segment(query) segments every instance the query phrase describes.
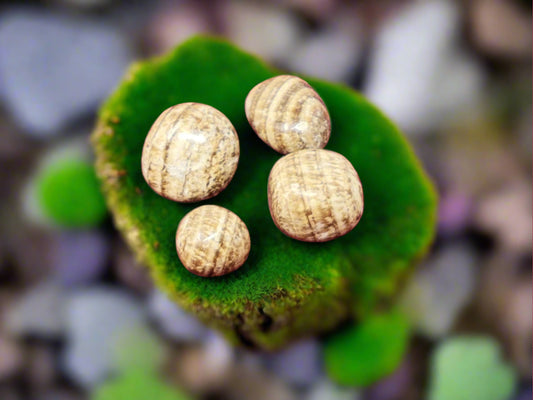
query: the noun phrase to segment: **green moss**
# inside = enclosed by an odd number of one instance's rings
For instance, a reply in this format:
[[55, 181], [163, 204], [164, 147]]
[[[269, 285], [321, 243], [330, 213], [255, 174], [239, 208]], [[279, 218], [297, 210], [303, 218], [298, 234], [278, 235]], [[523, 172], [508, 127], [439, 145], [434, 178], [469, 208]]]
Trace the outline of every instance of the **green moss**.
[[409, 335], [409, 325], [405, 317], [396, 311], [389, 314], [374, 315], [357, 324], [352, 325], [330, 336], [324, 343], [324, 350], [325, 368], [330, 378], [339, 384], [344, 385], [362, 387], [367, 386], [392, 373], [399, 365], [408, 347]]
[[[134, 65], [125, 79], [101, 110], [93, 139], [97, 157], [97, 169], [115, 222], [137, 254], [151, 269], [158, 284], [163, 287], [185, 308], [193, 312], [210, 325], [226, 333], [229, 339], [265, 348], [277, 348], [296, 337], [329, 331], [354, 312], [363, 314], [374, 309], [395, 293], [399, 279], [407, 274], [414, 261], [424, 253], [433, 237], [436, 198], [431, 185], [409, 147], [394, 125], [360, 95], [346, 87], [312, 79], [308, 79], [325, 101], [332, 118], [332, 136], [327, 148], [341, 153], [353, 163], [361, 178], [365, 195], [365, 210], [360, 224], [349, 234], [335, 241], [319, 244], [304, 243], [290, 239], [277, 230], [268, 212], [266, 188], [269, 171], [280, 155], [264, 145], [250, 128], [244, 115], [244, 100], [250, 89], [258, 83], [279, 73], [256, 58], [221, 40], [199, 37], [188, 41], [166, 56]], [[174, 203], [155, 194], [146, 184], [141, 174], [140, 161], [144, 139], [152, 123], [166, 107], [188, 101], [206, 103], [219, 109], [231, 120], [239, 133], [241, 156], [237, 172], [227, 189], [218, 196], [205, 202], [187, 205]], [[205, 203], [222, 205], [235, 212], [248, 226], [253, 244], [248, 260], [240, 270], [224, 277], [207, 279], [192, 275], [182, 267], [175, 252], [174, 237], [179, 220], [193, 208]]]
[[107, 212], [105, 202], [99, 187], [93, 166], [81, 160], [68, 158], [53, 163], [45, 168], [38, 176], [36, 182], [36, 194], [39, 205], [45, 217], [58, 226], [72, 228], [94, 226], [100, 223], [105, 217]]

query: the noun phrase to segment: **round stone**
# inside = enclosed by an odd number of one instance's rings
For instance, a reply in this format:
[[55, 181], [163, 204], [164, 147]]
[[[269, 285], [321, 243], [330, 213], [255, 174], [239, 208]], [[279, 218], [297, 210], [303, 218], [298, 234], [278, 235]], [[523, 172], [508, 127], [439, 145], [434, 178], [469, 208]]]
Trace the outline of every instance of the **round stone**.
[[169, 108], [162, 113], [153, 124], [145, 140], [142, 155], [142, 173], [147, 183], [155, 192], [164, 197], [179, 202], [195, 202], [214, 197], [227, 187], [236, 170], [240, 153], [238, 136], [232, 124], [224, 114], [210, 106], [198, 103], [182, 103]]
[[342, 155], [328, 150], [316, 149], [308, 149], [289, 154], [277, 161], [271, 171], [268, 182], [268, 199], [270, 212], [275, 224], [284, 234], [295, 239], [308, 242], [325, 242], [344, 235], [352, 230], [357, 224], [362, 216], [364, 203], [362, 186], [356, 171], [349, 161]]
[[199, 276], [208, 277], [221, 276], [232, 272], [240, 268], [247, 258], [250, 250], [250, 238], [248, 230], [243, 221], [234, 213], [222, 207], [213, 205], [206, 205], [197, 208], [188, 213], [181, 221], [178, 227], [176, 235], [176, 247], [179, 258], [187, 270]]

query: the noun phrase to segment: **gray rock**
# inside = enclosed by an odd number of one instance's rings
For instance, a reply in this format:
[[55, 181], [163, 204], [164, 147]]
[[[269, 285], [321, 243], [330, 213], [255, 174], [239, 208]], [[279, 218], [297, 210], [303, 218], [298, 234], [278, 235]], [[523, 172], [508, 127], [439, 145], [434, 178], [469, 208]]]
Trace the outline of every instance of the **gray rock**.
[[467, 53], [463, 53], [458, 50], [457, 37], [460, 31], [460, 8], [453, 2], [442, 0], [429, 0], [421, 2], [410, 2], [394, 16], [387, 20], [382, 29], [377, 35], [365, 90], [366, 95], [397, 123], [407, 134], [421, 134], [433, 129], [455, 112], [460, 111], [480, 99], [483, 84], [484, 74], [479, 64]]
[[298, 386], [307, 387], [318, 381], [322, 374], [321, 365], [321, 352], [319, 342], [315, 339], [307, 339], [298, 342], [276, 353], [266, 355], [266, 359], [267, 365], [274, 373], [287, 382]]
[[99, 278], [104, 272], [109, 255], [110, 245], [106, 236], [101, 231], [95, 230], [88, 230], [86, 231], [74, 231], [60, 232], [56, 238], [55, 243], [53, 256], [54, 260], [54, 268], [56, 277], [63, 285], [70, 286], [89, 283]]
[[229, 38], [239, 46], [270, 61], [284, 61], [289, 54], [296, 49], [302, 38], [303, 29], [299, 20], [282, 8], [267, 2], [245, 2], [232, 0], [222, 3], [224, 6], [222, 16], [225, 22], [226, 33]]
[[48, 338], [56, 338], [61, 336], [64, 332], [64, 310], [65, 294], [62, 288], [57, 283], [46, 281], [31, 289], [15, 302], [12, 308], [7, 311], [5, 325], [8, 332], [14, 335], [33, 335]]
[[357, 18], [354, 18], [353, 13], [348, 13], [345, 17], [338, 15], [333, 25], [308, 37], [289, 55], [288, 62], [289, 69], [311, 76], [333, 81], [344, 81], [348, 80], [358, 64], [361, 55], [362, 47], [362, 33]]
[[235, 366], [235, 353], [232, 347], [222, 338], [213, 332], [209, 332], [202, 346], [187, 346], [176, 361], [178, 371], [177, 375], [181, 377], [184, 387], [193, 392], [202, 393], [217, 392], [228, 385]]
[[99, 102], [111, 91], [118, 82], [132, 58], [132, 53], [125, 39], [114, 28], [89, 19], [51, 14], [28, 8], [22, 9], [9, 9], [3, 13], [0, 19], [0, 80], [3, 84], [3, 95], [6, 105], [20, 126], [33, 135], [43, 137], [52, 135], [63, 128], [74, 119], [94, 111]]
[[66, 314], [66, 321], [69, 343], [63, 355], [63, 360], [65, 371], [73, 380], [82, 386], [89, 388], [100, 382], [109, 374], [113, 372], [116, 365], [115, 355], [120, 342], [128, 332], [137, 329], [144, 324], [145, 315], [140, 303], [124, 291], [108, 287], [95, 287], [74, 293], [67, 303]]
[[205, 339], [207, 331], [203, 324], [190, 314], [186, 312], [174, 302], [167, 297], [164, 293], [156, 289], [151, 294], [148, 301], [148, 307], [150, 314], [164, 334], [178, 341], [199, 341]]
[[141, 295], [148, 296], [153, 289], [154, 285], [149, 273], [149, 269], [145, 266], [140, 264], [136, 259], [130, 248], [120, 239], [117, 239], [113, 245], [112, 254], [112, 267], [119, 281], [128, 288]]
[[477, 279], [476, 256], [473, 249], [466, 245], [460, 244], [450, 244], [434, 255], [416, 274], [410, 281], [400, 299], [400, 307], [409, 318], [417, 331], [426, 336], [433, 339], [442, 337], [448, 333], [452, 327], [458, 314], [462, 309], [472, 298]]

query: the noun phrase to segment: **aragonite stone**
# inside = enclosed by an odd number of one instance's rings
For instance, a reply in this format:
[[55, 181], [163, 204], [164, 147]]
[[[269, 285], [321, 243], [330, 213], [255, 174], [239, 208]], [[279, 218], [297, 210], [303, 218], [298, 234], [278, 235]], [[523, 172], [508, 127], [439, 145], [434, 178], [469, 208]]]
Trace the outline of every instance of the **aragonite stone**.
[[236, 170], [240, 153], [238, 136], [232, 124], [224, 114], [209, 105], [197, 103], [182, 103], [169, 108], [160, 115], [151, 127], [144, 144], [141, 163], [143, 176], [150, 187], [159, 195], [178, 202], [193, 202], [212, 198], [224, 190], [231, 180]]
[[272, 148], [280, 153], [285, 154], [304, 149], [316, 149], [325, 147], [330, 137], [331, 125], [329, 114], [325, 104], [317, 93], [309, 84], [299, 77], [287, 75], [281, 75], [266, 80], [255, 86], [249, 93], [245, 102], [245, 110], [248, 121], [259, 137]]
[[352, 165], [344, 156], [328, 150], [318, 149], [310, 149], [296, 152], [286, 155], [276, 162], [270, 173], [268, 183], [268, 200], [271, 215], [277, 227], [285, 234], [295, 239], [310, 242], [325, 242], [344, 235], [352, 230], [357, 224], [362, 216], [364, 203], [362, 186], [357, 173]]
[[250, 250], [250, 238], [248, 230], [243, 221], [234, 213], [222, 207], [213, 205], [206, 205], [194, 209], [183, 217], [178, 227], [176, 235], [176, 247], [179, 258], [187, 270], [199, 276], [208, 277], [221, 276], [232, 272], [240, 268], [247, 258]]

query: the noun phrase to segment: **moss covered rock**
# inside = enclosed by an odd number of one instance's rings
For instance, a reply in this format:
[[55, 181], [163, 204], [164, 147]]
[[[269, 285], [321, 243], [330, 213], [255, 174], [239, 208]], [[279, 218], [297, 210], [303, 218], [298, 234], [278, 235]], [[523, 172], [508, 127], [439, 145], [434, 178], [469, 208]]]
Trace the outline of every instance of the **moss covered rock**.
[[[433, 188], [407, 143], [393, 124], [359, 94], [344, 86], [307, 78], [324, 100], [331, 114], [332, 132], [327, 148], [341, 153], [350, 160], [360, 175], [365, 195], [365, 211], [360, 223], [350, 234], [331, 242], [318, 244], [298, 242], [283, 235], [275, 226], [270, 216], [267, 203], [267, 180], [270, 169], [280, 156], [261, 141], [248, 125], [244, 111], [244, 100], [250, 89], [258, 83], [280, 73], [255, 57], [222, 40], [198, 36], [186, 42], [166, 56], [134, 65], [118, 88], [101, 109], [93, 140], [97, 158], [97, 171], [116, 224], [140, 259], [149, 266], [158, 285], [164, 288], [180, 305], [225, 334], [231, 341], [267, 349], [281, 347], [293, 338], [329, 331], [351, 316], [363, 316], [385, 303], [396, 293], [399, 283], [428, 248], [434, 233], [436, 198]], [[160, 197], [149, 188], [142, 177], [140, 164], [143, 142], [152, 123], [163, 110], [172, 105], [190, 101], [208, 104], [224, 112], [238, 130], [241, 149], [239, 167], [229, 187], [215, 198], [195, 204], [179, 204]], [[207, 279], [190, 274], [181, 264], [176, 254], [174, 241], [177, 224], [187, 212], [201, 204], [218, 204], [235, 212], [248, 225], [253, 245], [248, 260], [239, 271], [223, 277]]]

